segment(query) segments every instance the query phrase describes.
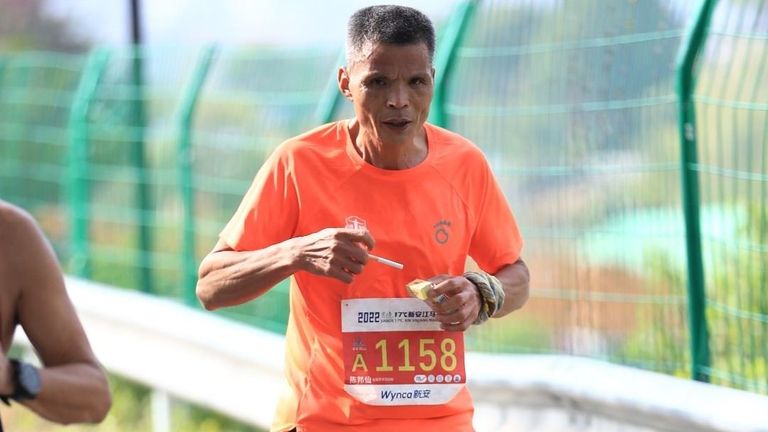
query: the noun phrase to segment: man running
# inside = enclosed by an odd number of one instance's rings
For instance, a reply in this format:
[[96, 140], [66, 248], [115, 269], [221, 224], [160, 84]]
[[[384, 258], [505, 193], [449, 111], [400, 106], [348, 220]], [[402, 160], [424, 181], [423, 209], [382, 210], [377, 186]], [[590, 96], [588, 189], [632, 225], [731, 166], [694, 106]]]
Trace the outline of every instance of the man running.
[[[213, 251], [201, 262], [197, 295], [207, 310], [231, 306], [254, 300], [291, 275], [289, 322], [286, 337], [286, 375], [290, 390], [280, 401], [272, 431], [395, 431], [399, 430], [472, 431], [473, 404], [465, 384], [463, 332], [472, 325], [505, 315], [521, 307], [528, 298], [528, 271], [520, 256], [522, 240], [511, 210], [481, 151], [465, 138], [426, 122], [433, 93], [435, 36], [431, 21], [418, 10], [400, 6], [375, 6], [358, 10], [348, 22], [347, 65], [338, 71], [339, 90], [354, 104], [355, 117], [325, 125], [282, 143], [261, 168], [233, 218], [224, 229]], [[483, 271], [465, 272], [466, 257], [471, 256]], [[404, 264], [402, 270], [373, 259], [371, 254]], [[426, 302], [408, 295], [410, 282], [419, 295], [426, 295]]]

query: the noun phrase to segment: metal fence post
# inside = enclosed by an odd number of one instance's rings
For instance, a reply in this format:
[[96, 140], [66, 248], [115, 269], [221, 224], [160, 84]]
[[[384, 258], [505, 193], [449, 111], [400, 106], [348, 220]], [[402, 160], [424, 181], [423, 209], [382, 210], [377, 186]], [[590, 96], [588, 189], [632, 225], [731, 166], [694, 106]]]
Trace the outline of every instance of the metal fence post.
[[171, 398], [169, 394], [163, 390], [153, 389], [151, 392], [150, 402], [151, 410], [152, 432], [170, 432], [172, 429], [172, 419]]
[[699, 210], [700, 203], [695, 115], [695, 108], [692, 95], [695, 88], [694, 71], [697, 58], [705, 43], [709, 24], [716, 2], [712, 0], [703, 0], [699, 6], [695, 18], [687, 29], [676, 62], [676, 86], [679, 116], [678, 122], [681, 145], [681, 173], [688, 265], [688, 308], [693, 380], [709, 381], [710, 375], [709, 371], [711, 363], [706, 308], [706, 296]]
[[197, 279], [197, 262], [195, 250], [196, 243], [195, 238], [194, 185], [192, 166], [193, 155], [191, 141], [191, 134], [192, 120], [199, 95], [216, 52], [216, 46], [211, 46], [203, 50], [194, 72], [190, 83], [186, 90], [181, 103], [179, 121], [179, 156], [177, 164], [183, 211], [183, 226], [182, 247], [183, 295], [185, 303], [189, 305], [198, 305], [195, 290]]
[[90, 54], [74, 96], [68, 123], [70, 145], [68, 167], [71, 236], [72, 249], [69, 267], [73, 274], [86, 278], [90, 277], [91, 267], [89, 240], [89, 201], [90, 196], [89, 179], [89, 138], [88, 115], [92, 101], [109, 60], [109, 52], [103, 49], [97, 49]]
[[130, 102], [132, 126], [131, 124], [132, 146], [131, 159], [135, 168], [136, 178], [136, 204], [138, 211], [137, 227], [138, 231], [138, 270], [140, 287], [142, 291], [150, 293], [154, 291], [151, 265], [152, 237], [151, 197], [149, 187], [149, 178], [146, 163], [145, 133], [146, 121], [144, 94], [144, 59], [145, 51], [142, 45], [132, 45], [131, 74], [132, 93]]
[[322, 94], [316, 110], [315, 116], [320, 124], [325, 124], [333, 121], [337, 109], [342, 96], [339, 90], [337, 76], [338, 68], [346, 63], [346, 53], [343, 49], [335, 63], [330, 78]]
[[[30, 129], [23, 126], [28, 115], [30, 105], [27, 101], [11, 98], [10, 104], [16, 107], [2, 116], [4, 120], [13, 125], [8, 134], [9, 142], [9, 150], [7, 154], [11, 160], [15, 160], [18, 165], [24, 160], [25, 153], [21, 145], [26, 141]], [[19, 193], [18, 198], [18, 202], [27, 205], [31, 204], [27, 200], [32, 197], [28, 182], [22, 181], [17, 187]], [[25, 87], [31, 89], [33, 86], [30, 80], [31, 73], [17, 73], [13, 75], [19, 76], [19, 79], [14, 80], [16, 85]]]
[[435, 73], [434, 94], [429, 119], [433, 124], [444, 127], [448, 127], [448, 118], [446, 112], [446, 102], [447, 84], [454, 66], [457, 51], [462, 42], [467, 29], [480, 0], [464, 0], [457, 8], [448, 22], [435, 54]]

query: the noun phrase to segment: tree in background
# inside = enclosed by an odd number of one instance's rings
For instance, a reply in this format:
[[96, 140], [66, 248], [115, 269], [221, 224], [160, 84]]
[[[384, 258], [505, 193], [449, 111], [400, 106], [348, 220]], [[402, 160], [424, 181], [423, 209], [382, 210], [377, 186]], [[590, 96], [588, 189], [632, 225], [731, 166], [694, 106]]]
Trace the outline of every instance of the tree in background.
[[81, 52], [87, 49], [87, 40], [82, 36], [74, 32], [65, 19], [58, 18], [45, 13], [45, 0], [0, 0], [0, 51], [45, 50], [68, 52]]

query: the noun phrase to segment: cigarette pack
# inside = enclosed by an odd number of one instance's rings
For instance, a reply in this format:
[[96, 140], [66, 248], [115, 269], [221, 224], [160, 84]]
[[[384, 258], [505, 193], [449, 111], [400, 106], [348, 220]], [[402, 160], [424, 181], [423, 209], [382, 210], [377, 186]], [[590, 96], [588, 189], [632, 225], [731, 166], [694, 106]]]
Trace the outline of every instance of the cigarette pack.
[[427, 300], [427, 293], [433, 286], [432, 282], [419, 279], [415, 279], [406, 285], [408, 291], [411, 296], [418, 298], [422, 300]]

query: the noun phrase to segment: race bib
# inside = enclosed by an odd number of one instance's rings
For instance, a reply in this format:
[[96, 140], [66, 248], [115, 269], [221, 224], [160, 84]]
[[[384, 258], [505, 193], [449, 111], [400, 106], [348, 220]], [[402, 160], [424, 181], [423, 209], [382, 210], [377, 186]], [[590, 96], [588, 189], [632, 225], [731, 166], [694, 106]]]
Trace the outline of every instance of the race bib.
[[413, 298], [383, 299], [348, 299], [341, 302], [342, 318], [343, 354], [345, 374], [345, 391], [359, 401], [371, 405], [391, 406], [406, 405], [434, 405], [447, 403], [461, 390], [466, 381], [464, 358], [464, 340], [462, 332], [448, 332], [441, 330], [435, 314], [424, 301]]

